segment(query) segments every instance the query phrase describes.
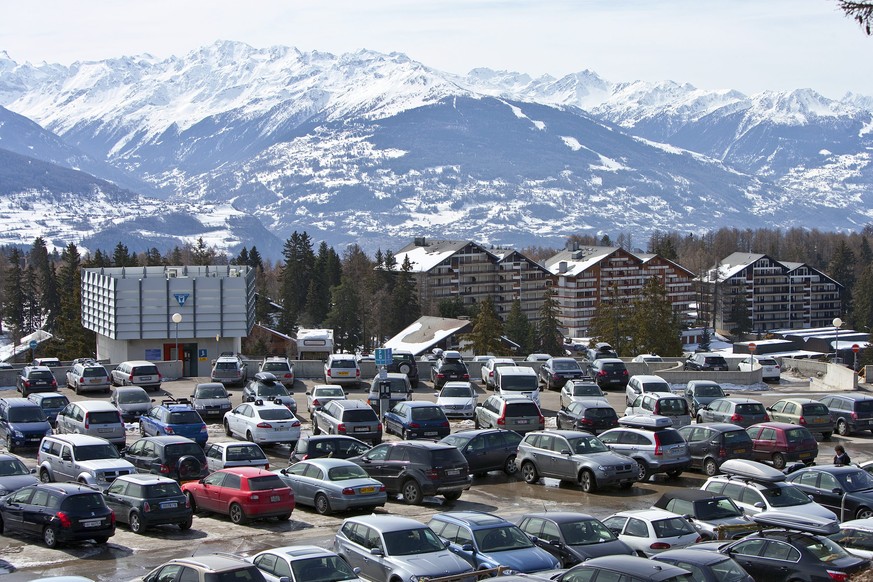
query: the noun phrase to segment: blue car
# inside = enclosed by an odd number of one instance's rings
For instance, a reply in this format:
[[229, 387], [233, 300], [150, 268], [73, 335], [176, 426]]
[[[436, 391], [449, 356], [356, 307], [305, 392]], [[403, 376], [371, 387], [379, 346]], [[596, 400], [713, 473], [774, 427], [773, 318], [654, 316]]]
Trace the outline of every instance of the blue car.
[[53, 434], [52, 428], [39, 405], [26, 398], [0, 398], [0, 436], [4, 441], [8, 452], [13, 452], [16, 448], [26, 446], [38, 446], [44, 436]]
[[28, 399], [34, 402], [41, 407], [49, 423], [54, 426], [59, 412], [65, 408], [69, 404], [69, 400], [65, 395], [51, 392], [40, 392], [28, 394]]
[[431, 402], [417, 401], [403, 401], [395, 405], [390, 411], [386, 413], [383, 419], [384, 428], [386, 432], [396, 434], [406, 440], [422, 438], [437, 439], [450, 435], [450, 424], [441, 407]]
[[522, 531], [519, 527], [504, 519], [488, 513], [468, 511], [438, 513], [427, 524], [436, 534], [449, 543], [449, 550], [466, 560], [477, 569], [503, 567], [511, 571], [504, 570], [503, 574], [529, 573], [560, 568], [560, 561], [550, 553], [534, 544], [529, 536]]
[[187, 437], [202, 446], [207, 442], [208, 436], [206, 424], [187, 399], [173, 400], [162, 400], [161, 405], [151, 408], [147, 415], [141, 415], [139, 423], [142, 436], [162, 436], [166, 435]]

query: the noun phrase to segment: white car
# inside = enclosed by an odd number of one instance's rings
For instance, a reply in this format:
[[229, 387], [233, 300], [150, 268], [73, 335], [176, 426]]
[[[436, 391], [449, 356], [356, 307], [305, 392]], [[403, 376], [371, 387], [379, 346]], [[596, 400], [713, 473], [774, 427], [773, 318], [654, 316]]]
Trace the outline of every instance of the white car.
[[657, 509], [644, 509], [619, 512], [603, 520], [604, 525], [609, 529], [622, 541], [639, 554], [648, 557], [672, 549], [680, 549], [701, 541], [701, 536], [685, 517], [665, 510]]
[[830, 539], [836, 542], [851, 554], [864, 558], [869, 559], [873, 558], [873, 518], [866, 518], [862, 519], [851, 520], [840, 523], [840, 532], [828, 536]]
[[441, 407], [447, 418], [460, 418], [473, 419], [475, 408], [478, 402], [478, 397], [471, 383], [464, 381], [448, 381], [440, 391], [436, 393], [437, 400], [436, 401], [437, 406]]
[[317, 410], [324, 406], [328, 402], [332, 400], [342, 400], [347, 399], [347, 393], [340, 387], [323, 384], [316, 384], [311, 390], [306, 392], [307, 400], [307, 409], [311, 415]]
[[255, 443], [244, 443], [233, 441], [231, 442], [207, 443], [204, 451], [206, 456], [208, 470], [212, 472], [229, 467], [255, 467], [269, 470], [269, 461], [262, 449]]
[[541, 353], [533, 353], [528, 355], [525, 359], [525, 361], [532, 362], [544, 362], [552, 358], [551, 354]]
[[663, 362], [663, 357], [652, 354], [641, 354], [634, 357], [631, 361], [635, 363], [654, 363]]
[[361, 378], [361, 371], [357, 360], [355, 356], [350, 354], [330, 354], [324, 366], [324, 378], [326, 384], [348, 385], [359, 386]]
[[749, 372], [760, 366], [762, 370], [762, 380], [767, 381], [772, 380], [779, 381], [781, 373], [781, 367], [777, 360], [771, 357], [763, 356], [751, 356], [738, 363], [738, 367], [739, 371]]
[[240, 437], [252, 442], [269, 444], [278, 443], [288, 443], [293, 447], [300, 438], [301, 430], [301, 423], [285, 405], [267, 401], [257, 400], [253, 402], [245, 402], [225, 414], [223, 423], [226, 435]]
[[501, 366], [515, 366], [516, 364], [512, 358], [500, 357], [494, 357], [483, 363], [481, 367], [481, 374], [482, 382], [486, 389], [495, 387], [495, 370]]
[[565, 383], [561, 390], [560, 395], [561, 408], [567, 409], [573, 402], [599, 400], [607, 404], [607, 399], [606, 395], [596, 383], [590, 381], [578, 380], [572, 380]]
[[363, 582], [343, 558], [331, 551], [313, 545], [300, 545], [280, 547], [267, 550], [245, 559], [259, 568], [266, 582], [278, 582], [284, 578], [292, 582], [316, 582], [328, 580], [335, 582]]

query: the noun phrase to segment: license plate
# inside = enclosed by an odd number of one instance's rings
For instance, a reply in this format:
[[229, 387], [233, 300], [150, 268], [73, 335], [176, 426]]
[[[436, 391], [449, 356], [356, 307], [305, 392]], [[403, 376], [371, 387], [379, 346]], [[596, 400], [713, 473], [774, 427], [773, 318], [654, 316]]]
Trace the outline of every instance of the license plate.
[[83, 527], [88, 528], [98, 527], [102, 524], [103, 520], [101, 519], [98, 519], [94, 520], [90, 520], [82, 521], [81, 524]]
[[338, 372], [338, 376], [347, 376], [350, 374], [347, 372]]
[[610, 379], [610, 382], [613, 383], [620, 383], [621, 381], [622, 380], [615, 378], [617, 379]]
[[98, 431], [100, 433], [108, 433], [113, 432], [114, 429], [112, 428], [99, 428]]
[[102, 382], [102, 379], [98, 378], [94, 378], [89, 380], [89, 382], [93, 384], [97, 384]]
[[519, 424], [529, 424], [529, 420], [527, 419], [520, 419], [516, 422]]
[[355, 427], [353, 432], [368, 432], [370, 428], [366, 427]]
[[170, 509], [177, 508], [178, 506], [178, 502], [161, 502], [160, 504], [160, 508], [163, 509]]
[[282, 496], [276, 495], [270, 497], [270, 501], [276, 503], [274, 502], [279, 502]]
[[274, 432], [277, 432], [285, 430], [284, 427], [274, 427]]
[[811, 452], [805, 452], [799, 454], [799, 458], [808, 458], [812, 456]]
[[363, 487], [359, 490], [361, 494], [370, 494], [375, 492], [375, 487]]
[[436, 436], [438, 433], [435, 431], [424, 432], [424, 436]]
[[139, 380], [140, 382], [151, 381], [153, 377], [149, 376], [143, 376], [139, 378]]
[[734, 454], [739, 454], [746, 453], [747, 451], [747, 449], [743, 448], [737, 448], [739, 449], [734, 449]]
[[450, 470], [446, 470], [446, 475], [459, 475], [460, 473], [460, 469], [448, 469]]
[[814, 423], [818, 424], [820, 423], [824, 423], [829, 419], [821, 418], [816, 418], [815, 420], [814, 418]]

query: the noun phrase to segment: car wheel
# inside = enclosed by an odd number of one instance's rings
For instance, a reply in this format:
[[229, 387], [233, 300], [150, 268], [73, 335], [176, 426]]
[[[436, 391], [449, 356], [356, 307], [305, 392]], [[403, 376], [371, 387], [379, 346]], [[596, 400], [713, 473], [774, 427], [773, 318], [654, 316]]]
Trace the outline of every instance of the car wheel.
[[786, 460], [784, 456], [780, 453], [775, 453], [772, 458], [773, 465], [776, 469], [781, 470], [785, 468], [786, 464]]
[[638, 481], [643, 482], [647, 481], [650, 477], [652, 473], [651, 473], [649, 468], [646, 462], [640, 459], [636, 460], [638, 467], [638, 473], [639, 477]]
[[140, 422], [139, 427], [140, 436], [143, 437], [147, 436], [146, 435], [146, 432], [144, 426], [142, 422]]
[[317, 435], [321, 434], [321, 431], [318, 425], [317, 418], [313, 416], [313, 422], [312, 420], [313, 427], [312, 431], [313, 435]]
[[14, 442], [12, 436], [9, 434], [7, 434], [6, 441], [6, 448], [9, 453], [13, 453], [15, 449]]
[[478, 430], [479, 428], [480, 430], [480, 424], [478, 416], [474, 416], [474, 428]]
[[452, 503], [456, 501], [460, 498], [462, 493], [460, 492], [449, 492], [451, 493], [446, 493], [442, 495], [447, 502]]
[[704, 462], [703, 467], [704, 473], [708, 476], [716, 476], [719, 472], [719, 467], [716, 461], [710, 458]]
[[580, 473], [579, 479], [579, 483], [583, 492], [590, 493], [596, 491], [597, 488], [595, 476], [593, 475], [591, 471], [585, 470]]
[[322, 515], [330, 514], [331, 510], [329, 501], [326, 495], [320, 493], [316, 495], [314, 501], [314, 505], [316, 512]]
[[44, 469], [41, 469], [39, 473], [39, 477], [40, 481], [44, 483], [48, 483], [52, 482], [52, 479], [50, 474], [47, 469], [43, 468]]
[[699, 425], [700, 424], [704, 423], [704, 420], [702, 416], [698, 415], [696, 419], [696, 421]]
[[516, 455], [510, 455], [505, 461], [503, 466], [503, 470], [506, 475], [511, 475], [515, 474], [518, 470], [518, 466], [516, 460]]
[[840, 419], [837, 423], [836, 430], [837, 433], [842, 436], [848, 436], [850, 432], [849, 427], [847, 423], [844, 419]]
[[225, 435], [229, 437], [232, 436], [232, 432], [229, 426], [229, 423], [225, 420], [223, 424], [224, 426]]
[[190, 529], [192, 527], [193, 523], [193, 517], [189, 517], [188, 519], [184, 521], [179, 523], [178, 526], [181, 531], [186, 531]]
[[420, 504], [422, 499], [422, 493], [419, 485], [415, 480], [411, 479], [404, 483], [401, 490], [405, 503], [412, 505]]
[[680, 477], [683, 471], [680, 468], [679, 470], [675, 470], [667, 471], [667, 476], [674, 479]]
[[130, 529], [133, 533], [140, 534], [144, 533], [145, 529], [144, 525], [141, 521], [139, 514], [136, 512], [131, 512], [129, 516], [129, 525]]
[[54, 526], [46, 526], [43, 531], [43, 540], [46, 546], [50, 548], [56, 548], [59, 543], [57, 537], [57, 528]]
[[522, 476], [525, 482], [529, 484], [533, 484], [539, 481], [539, 476], [535, 466], [531, 462], [527, 461], [522, 464], [521, 469]]
[[185, 493], [188, 501], [188, 504], [192, 510], [192, 514], [196, 514], [198, 510], [196, 502], [194, 497], [192, 493], [190, 491]]
[[232, 503], [229, 508], [229, 516], [231, 520], [234, 524], [243, 524], [247, 522], [247, 518], [244, 512], [242, 507], [237, 503]]
[[246, 434], [246, 440], [250, 442], [254, 442], [253, 439], [253, 437], [251, 431], [247, 431]]

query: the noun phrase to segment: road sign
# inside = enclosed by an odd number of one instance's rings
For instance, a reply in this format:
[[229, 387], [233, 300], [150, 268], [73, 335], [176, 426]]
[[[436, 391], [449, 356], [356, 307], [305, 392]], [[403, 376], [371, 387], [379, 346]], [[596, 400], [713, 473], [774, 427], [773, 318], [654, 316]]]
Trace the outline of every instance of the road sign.
[[32, 350], [36, 349], [38, 346], [38, 342], [35, 340], [30, 340], [29, 344], [29, 348]]
[[756, 351], [756, 347], [757, 347], [755, 343], [750, 343], [749, 342], [748, 347], [750, 353], [754, 353]]
[[393, 363], [393, 357], [391, 348], [376, 348], [375, 351], [375, 364], [378, 366], [385, 366], [389, 365]]
[[860, 346], [857, 344], [853, 344], [851, 349], [852, 349], [853, 352], [857, 354], [860, 350]]

